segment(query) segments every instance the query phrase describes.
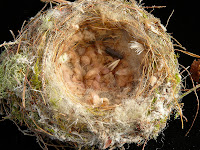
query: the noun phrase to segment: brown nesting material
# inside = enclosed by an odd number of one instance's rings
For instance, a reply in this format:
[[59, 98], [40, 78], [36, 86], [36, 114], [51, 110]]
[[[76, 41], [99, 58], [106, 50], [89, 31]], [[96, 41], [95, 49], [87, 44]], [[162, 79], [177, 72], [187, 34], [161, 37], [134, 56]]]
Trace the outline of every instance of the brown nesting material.
[[16, 41], [5, 44], [6, 51], [1, 56], [0, 80], [1, 88], [1, 101], [6, 105], [5, 110], [12, 121], [24, 123], [33, 132], [43, 137], [62, 141], [64, 145], [67, 143], [73, 143], [78, 147], [90, 147], [97, 146], [101, 149], [121, 147], [126, 143], [142, 143], [147, 140], [155, 139], [166, 126], [167, 121], [173, 110], [181, 115], [183, 114], [179, 102], [181, 78], [179, 72], [177, 59], [174, 54], [174, 49], [171, 41], [171, 37], [159, 20], [145, 10], [133, 0], [131, 2], [127, 2], [120, 0], [93, 0], [83, 0], [72, 2], [65, 2], [58, 5], [43, 12], [39, 12], [23, 29]]

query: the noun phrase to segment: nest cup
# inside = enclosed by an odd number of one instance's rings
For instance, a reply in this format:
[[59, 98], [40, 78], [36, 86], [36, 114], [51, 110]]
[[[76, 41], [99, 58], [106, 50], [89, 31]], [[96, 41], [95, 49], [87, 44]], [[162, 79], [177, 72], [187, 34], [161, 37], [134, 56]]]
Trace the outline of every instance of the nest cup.
[[159, 19], [155, 17], [146, 11], [134, 1], [128, 2], [120, 0], [111, 1], [97, 0], [93, 1], [87, 0], [72, 2], [67, 2], [40, 12], [24, 27], [16, 41], [4, 44], [6, 50], [1, 56], [0, 80], [1, 88], [1, 101], [4, 106], [4, 111], [9, 119], [13, 120], [18, 123], [23, 123], [34, 133], [40, 134], [44, 137], [60, 140], [64, 143], [72, 143], [79, 147], [88, 147], [97, 146], [101, 149], [121, 147], [126, 143], [136, 143], [140, 144], [147, 140], [155, 139], [165, 127], [173, 109], [178, 117], [181, 113], [181, 108], [179, 100], [181, 78], [179, 73], [178, 64], [174, 51], [171, 37], [166, 31], [165, 27], [161, 24]]

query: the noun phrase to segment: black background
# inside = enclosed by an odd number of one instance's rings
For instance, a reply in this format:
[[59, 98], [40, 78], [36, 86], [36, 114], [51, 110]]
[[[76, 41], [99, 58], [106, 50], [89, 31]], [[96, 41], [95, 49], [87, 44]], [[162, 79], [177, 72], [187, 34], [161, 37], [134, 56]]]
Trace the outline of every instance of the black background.
[[[193, 3], [196, 1], [180, 0], [143, 0], [146, 6], [150, 6], [154, 5], [159, 6], [167, 6], [166, 8], [156, 9], [152, 12], [156, 17], [161, 18], [161, 22], [165, 25], [169, 16], [174, 8], [174, 12], [167, 27], [167, 31], [173, 35], [188, 51], [195, 53], [200, 55], [199, 44], [200, 46], [200, 37], [199, 39], [200, 32], [199, 17], [200, 19], [199, 7], [197, 3]], [[181, 129], [181, 123], [180, 119], [174, 120], [169, 121], [168, 125], [169, 127], [160, 135], [156, 141], [152, 140], [147, 143], [145, 150], [200, 150], [200, 127], [199, 129], [200, 121], [199, 114], [193, 128], [188, 135], [189, 136], [184, 136], [192, 123], [194, 117], [196, 112], [196, 107], [197, 103], [194, 94], [189, 94], [191, 95], [184, 97], [183, 102], [185, 103], [184, 110], [184, 114], [187, 118], [189, 122], [184, 122], [184, 129]], [[34, 16], [45, 4], [37, 0], [22, 0], [14, 1], [10, 0], [5, 0], [0, 2], [0, 17], [1, 21], [0, 36], [0, 43], [11, 41], [14, 39], [8, 30], [12, 30], [16, 36], [21, 27], [24, 20], [29, 20], [29, 18]], [[36, 138], [34, 137], [24, 136], [11, 121], [0, 122], [0, 146], [2, 150], [10, 150], [14, 149], [27, 150], [40, 150], [39, 146], [36, 142]], [[187, 56], [184, 54], [180, 54], [179, 63], [187, 67], [193, 62], [194, 58]], [[129, 145], [129, 149], [134, 150], [141, 150], [142, 146], [138, 147], [133, 144]], [[187, 86], [188, 88], [192, 88], [191, 83], [188, 79]], [[148, 9], [146, 10], [150, 11], [153, 9]], [[128, 148], [127, 144], [125, 148]]]

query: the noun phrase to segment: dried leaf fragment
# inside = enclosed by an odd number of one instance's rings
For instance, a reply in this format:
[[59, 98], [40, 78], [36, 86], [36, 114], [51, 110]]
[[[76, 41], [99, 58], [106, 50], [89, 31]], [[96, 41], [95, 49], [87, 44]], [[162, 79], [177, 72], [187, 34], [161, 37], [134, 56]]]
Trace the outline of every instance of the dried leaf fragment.
[[194, 81], [199, 82], [200, 80], [200, 59], [198, 60], [194, 60], [191, 66], [190, 72], [191, 72], [192, 77]]

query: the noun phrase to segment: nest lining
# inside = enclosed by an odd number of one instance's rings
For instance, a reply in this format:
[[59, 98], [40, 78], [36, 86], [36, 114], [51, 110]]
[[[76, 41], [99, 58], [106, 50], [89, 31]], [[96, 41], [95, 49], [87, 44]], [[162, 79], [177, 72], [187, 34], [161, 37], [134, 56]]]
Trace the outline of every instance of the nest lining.
[[[7, 50], [13, 52], [9, 57], [13, 60], [18, 55], [29, 61], [22, 61], [19, 59], [16, 64], [17, 71], [20, 75], [16, 76], [9, 88], [5, 86], [0, 91], [8, 90], [11, 93], [15, 92], [17, 96], [8, 99], [13, 99], [13, 103], [10, 108], [11, 113], [17, 120], [21, 120], [20, 111], [16, 112], [22, 108], [27, 112], [23, 114], [24, 121], [29, 124], [32, 130], [36, 132], [35, 128], [39, 129], [51, 138], [66, 142], [70, 141], [78, 144], [80, 147], [96, 145], [104, 149], [108, 147], [120, 147], [125, 143], [140, 143], [152, 138], [156, 138], [165, 127], [172, 110], [180, 110], [177, 100], [179, 96], [181, 78], [180, 78], [177, 61], [174, 55], [173, 45], [169, 36], [159, 20], [138, 6], [134, 0], [132, 3], [126, 3], [120, 0], [114, 1], [102, 1], [104, 0], [90, 1], [85, 0], [57, 6], [41, 14], [40, 13], [24, 28], [24, 32], [20, 35], [14, 45], [8, 46]], [[1, 78], [4, 82], [13, 77], [10, 72], [12, 70], [5, 60], [1, 66]], [[9, 72], [9, 79], [2, 75]], [[19, 72], [23, 67], [23, 71]], [[15, 108], [16, 105], [20, 107]]]
[[[142, 67], [141, 63], [144, 52], [140, 55], [137, 55], [136, 51], [138, 48], [140, 53], [144, 50], [144, 46], [140, 43], [135, 41], [125, 30], [112, 27], [109, 25], [102, 24], [102, 22], [95, 22], [89, 23], [82, 25], [77, 33], [71, 37], [77, 42], [68, 45], [69, 48], [64, 47], [62, 53], [58, 59], [59, 61], [61, 58], [60, 68], [61, 66], [64, 81], [73, 93], [80, 97], [81, 97], [80, 101], [87, 104], [92, 105], [100, 106], [101, 105], [109, 105], [120, 104], [121, 100], [133, 97], [133, 92], [138, 82], [142, 72]], [[136, 46], [131, 49], [130, 46], [132, 42]]]

